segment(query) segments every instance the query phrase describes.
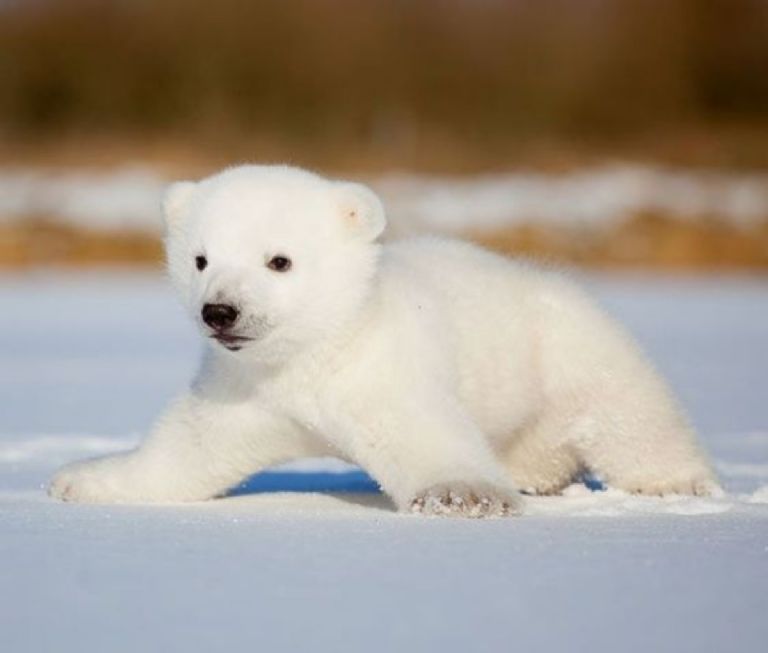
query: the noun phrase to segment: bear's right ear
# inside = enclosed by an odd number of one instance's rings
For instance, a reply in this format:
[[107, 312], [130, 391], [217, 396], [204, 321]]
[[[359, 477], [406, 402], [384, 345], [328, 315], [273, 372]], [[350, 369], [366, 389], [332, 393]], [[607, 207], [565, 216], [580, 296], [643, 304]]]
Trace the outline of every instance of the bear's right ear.
[[386, 224], [386, 217], [382, 203], [376, 194], [366, 186], [352, 182], [336, 182], [337, 194], [337, 204], [344, 220], [352, 231], [367, 241], [373, 241], [384, 231]]
[[187, 212], [192, 197], [197, 187], [196, 182], [184, 181], [180, 181], [171, 184], [166, 191], [162, 203], [164, 217], [167, 230], [179, 224]]

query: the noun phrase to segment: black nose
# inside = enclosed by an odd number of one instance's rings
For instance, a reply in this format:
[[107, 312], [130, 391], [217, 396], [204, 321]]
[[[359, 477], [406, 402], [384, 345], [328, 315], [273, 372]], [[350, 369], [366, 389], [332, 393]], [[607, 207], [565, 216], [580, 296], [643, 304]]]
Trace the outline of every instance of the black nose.
[[236, 308], [227, 304], [205, 304], [202, 309], [202, 318], [205, 323], [212, 328], [219, 330], [224, 330], [229, 328], [234, 324], [238, 317], [238, 312]]

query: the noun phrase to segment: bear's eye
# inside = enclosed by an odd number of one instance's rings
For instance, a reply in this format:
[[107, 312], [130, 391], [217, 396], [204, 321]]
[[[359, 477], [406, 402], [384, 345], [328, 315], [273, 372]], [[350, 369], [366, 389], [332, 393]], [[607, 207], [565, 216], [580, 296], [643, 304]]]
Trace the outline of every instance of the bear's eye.
[[195, 256], [195, 262], [197, 270], [201, 271], [206, 268], [208, 263], [206, 257], [201, 255]]
[[268, 262], [267, 266], [271, 269], [275, 271], [282, 272], [286, 272], [291, 268], [292, 264], [291, 260], [284, 256], [275, 256]]

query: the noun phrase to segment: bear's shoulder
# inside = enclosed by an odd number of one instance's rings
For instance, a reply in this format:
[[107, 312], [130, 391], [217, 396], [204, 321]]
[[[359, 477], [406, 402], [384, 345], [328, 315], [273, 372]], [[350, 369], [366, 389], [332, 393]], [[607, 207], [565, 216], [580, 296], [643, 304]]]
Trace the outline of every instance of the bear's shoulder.
[[436, 236], [417, 236], [387, 243], [383, 248], [382, 268], [393, 273], [408, 271], [428, 277], [435, 275], [443, 278], [457, 275], [474, 277], [502, 275], [507, 278], [529, 279], [534, 280], [553, 274], [544, 267], [524, 259], [515, 258], [490, 251], [476, 244], [460, 239]]

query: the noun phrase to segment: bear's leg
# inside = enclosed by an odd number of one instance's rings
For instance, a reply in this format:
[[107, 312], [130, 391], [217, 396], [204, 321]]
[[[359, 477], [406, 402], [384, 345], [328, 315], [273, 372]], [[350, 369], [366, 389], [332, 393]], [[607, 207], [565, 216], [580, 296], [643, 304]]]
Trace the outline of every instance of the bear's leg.
[[584, 468], [578, 453], [567, 438], [569, 427], [567, 420], [557, 416], [541, 416], [537, 422], [516, 433], [510, 444], [502, 452], [502, 457], [511, 476], [522, 491], [529, 494], [546, 495], [558, 494], [573, 481]]
[[247, 476], [273, 464], [317, 452], [305, 436], [290, 423], [249, 407], [225, 406], [190, 396], [181, 400], [169, 410], [146, 440], [134, 451], [71, 464], [61, 469], [54, 477], [49, 488], [49, 495], [65, 501], [100, 503], [176, 502], [205, 500], [220, 495]]
[[366, 469], [394, 500], [399, 510], [437, 516], [488, 517], [518, 514], [522, 509], [522, 499], [505, 469], [490, 447], [485, 437], [451, 397], [429, 398], [421, 397], [419, 402], [371, 397], [367, 400], [358, 396], [348, 412], [339, 416], [326, 430], [333, 446]]
[[562, 285], [555, 293], [558, 299], [543, 301], [539, 325], [540, 386], [546, 410], [564, 420], [567, 439], [586, 468], [610, 485], [632, 492], [659, 495], [672, 493], [691, 494], [710, 494], [719, 492], [717, 481], [670, 389], [629, 335], [577, 290]]
[[628, 394], [624, 397], [596, 397], [593, 407], [578, 422], [573, 435], [573, 441], [585, 466], [609, 485], [633, 493], [655, 495], [679, 494], [694, 495], [720, 495], [722, 491], [710, 465], [695, 439], [694, 434], [668, 396], [660, 395], [649, 403], [648, 396]]

